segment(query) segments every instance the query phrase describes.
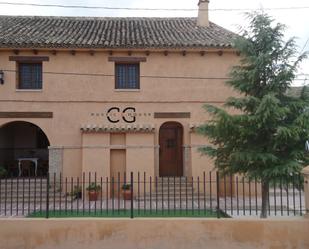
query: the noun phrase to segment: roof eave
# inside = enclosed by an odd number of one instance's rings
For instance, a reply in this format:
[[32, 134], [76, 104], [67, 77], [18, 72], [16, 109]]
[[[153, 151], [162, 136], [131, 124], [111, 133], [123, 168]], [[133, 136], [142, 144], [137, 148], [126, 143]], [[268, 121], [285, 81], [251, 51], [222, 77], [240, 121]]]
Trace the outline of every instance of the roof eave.
[[207, 51], [217, 51], [221, 50], [230, 51], [235, 51], [237, 50], [231, 46], [233, 45], [227, 45], [225, 46], [203, 46], [189, 47], [185, 46], [171, 47], [94, 47], [88, 46], [90, 47], [80, 47], [76, 46], [66, 47], [61, 47], [49, 46], [51, 47], [43, 46], [0, 46], [0, 50], [45, 50], [49, 51], [51, 50], [68, 51], [72, 50], [85, 51], [93, 50], [94, 51], [130, 51], [153, 51], [157, 52], [168, 51], [190, 51], [194, 52]]

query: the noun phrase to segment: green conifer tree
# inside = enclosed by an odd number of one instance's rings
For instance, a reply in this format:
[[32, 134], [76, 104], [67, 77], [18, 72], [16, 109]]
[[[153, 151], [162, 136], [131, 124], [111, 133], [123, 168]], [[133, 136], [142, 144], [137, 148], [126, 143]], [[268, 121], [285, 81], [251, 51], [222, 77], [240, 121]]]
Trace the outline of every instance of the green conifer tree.
[[[240, 65], [234, 66], [230, 73], [231, 79], [226, 83], [239, 93], [238, 97], [230, 97], [223, 108], [211, 105], [203, 106], [212, 117], [210, 121], [198, 128], [198, 132], [210, 140], [211, 145], [201, 148], [201, 152], [213, 158], [215, 162], [215, 167], [223, 174], [242, 174], [246, 177], [259, 179], [262, 184], [262, 205], [261, 218], [267, 218], [269, 183], [274, 179], [281, 179], [300, 171], [308, 162], [308, 155], [305, 150], [305, 143], [309, 136], [309, 96], [306, 86], [302, 90], [300, 96], [291, 96], [287, 94], [295, 77], [299, 63], [305, 58], [306, 54], [298, 55], [294, 38], [284, 42], [284, 34], [285, 26], [281, 24], [275, 24], [273, 19], [265, 13], [257, 12], [248, 15], [250, 23], [247, 29], [235, 41], [235, 47], [241, 54]], [[232, 110], [238, 114], [230, 115]]]

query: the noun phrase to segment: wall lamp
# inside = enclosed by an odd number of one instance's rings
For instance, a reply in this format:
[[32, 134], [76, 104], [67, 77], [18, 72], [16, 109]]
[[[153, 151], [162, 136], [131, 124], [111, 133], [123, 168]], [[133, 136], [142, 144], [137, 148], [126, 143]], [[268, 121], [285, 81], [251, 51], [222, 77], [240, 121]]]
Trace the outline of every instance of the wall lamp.
[[4, 84], [4, 73], [1, 69], [0, 72], [0, 84]]

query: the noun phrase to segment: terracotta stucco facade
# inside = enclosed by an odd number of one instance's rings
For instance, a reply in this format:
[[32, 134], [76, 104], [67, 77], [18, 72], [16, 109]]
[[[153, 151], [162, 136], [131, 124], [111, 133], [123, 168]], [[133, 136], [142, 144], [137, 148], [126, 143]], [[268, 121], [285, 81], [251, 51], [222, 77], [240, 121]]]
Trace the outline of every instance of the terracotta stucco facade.
[[[214, 168], [210, 159], [201, 155], [197, 150], [199, 146], [207, 144], [207, 139], [195, 133], [192, 127], [209, 119], [202, 107], [204, 103], [222, 105], [226, 98], [235, 94], [225, 83], [227, 77], [230, 70], [240, 59], [232, 49], [208, 49], [203, 55], [197, 50], [187, 50], [185, 54], [180, 50], [175, 49], [167, 54], [159, 50], [150, 51], [137, 50], [131, 51], [130, 55], [125, 51], [117, 50], [112, 52], [96, 49], [92, 55], [87, 50], [76, 50], [74, 55], [68, 50], [57, 50], [57, 54], [52, 54], [50, 50], [38, 50], [38, 54], [34, 54], [32, 50], [19, 50], [18, 56], [49, 56], [49, 61], [43, 61], [43, 90], [16, 90], [17, 79], [16, 62], [10, 61], [9, 57], [14, 55], [13, 50], [3, 49], [0, 53], [0, 69], [4, 70], [4, 84], [0, 86], [0, 112], [52, 112], [52, 118], [0, 118], [0, 126], [18, 120], [33, 123], [42, 129], [48, 137], [50, 143], [49, 152], [49, 173], [62, 173], [68, 176], [81, 176], [83, 172], [97, 172], [98, 176], [109, 176], [116, 165], [112, 165], [111, 161], [112, 153], [117, 154], [116, 150], [123, 150], [125, 156], [121, 156], [126, 172], [145, 172], [149, 175], [159, 176], [159, 131], [162, 124], [172, 121], [180, 123], [183, 128], [183, 176], [197, 176]], [[140, 62], [140, 90], [115, 90], [115, 62], [110, 62], [109, 57], [139, 57], [146, 58], [146, 62]], [[126, 116], [130, 121], [135, 114], [135, 123], [126, 123], [120, 113], [127, 107], [135, 108], [135, 113]], [[113, 107], [119, 108], [120, 112], [114, 111], [111, 118], [120, 122], [112, 124], [107, 117], [107, 111]], [[151, 127], [138, 131], [132, 131], [127, 127]], [[164, 118], [156, 118], [154, 113], [163, 113], [170, 115]], [[101, 127], [113, 127], [113, 131], [98, 129]], [[176, 113], [186, 113], [187, 116], [172, 116]]]

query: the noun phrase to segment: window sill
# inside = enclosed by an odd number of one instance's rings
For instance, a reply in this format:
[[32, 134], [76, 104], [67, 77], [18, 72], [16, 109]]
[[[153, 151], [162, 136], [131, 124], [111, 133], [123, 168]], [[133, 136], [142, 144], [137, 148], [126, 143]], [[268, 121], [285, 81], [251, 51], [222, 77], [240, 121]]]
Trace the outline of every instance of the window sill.
[[17, 89], [14, 91], [19, 92], [41, 92], [44, 90], [42, 89]]
[[114, 89], [115, 92], [140, 92], [140, 89]]

